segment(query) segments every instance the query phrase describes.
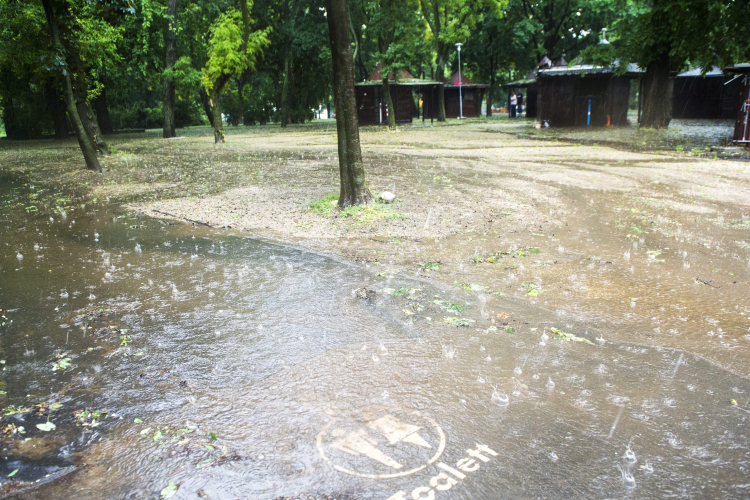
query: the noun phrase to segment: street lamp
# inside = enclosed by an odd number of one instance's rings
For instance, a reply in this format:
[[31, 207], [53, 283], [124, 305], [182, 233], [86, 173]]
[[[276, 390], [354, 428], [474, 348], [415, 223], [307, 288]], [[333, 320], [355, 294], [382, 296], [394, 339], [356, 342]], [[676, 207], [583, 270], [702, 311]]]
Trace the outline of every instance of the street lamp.
[[458, 81], [459, 89], [459, 94], [460, 114], [459, 119], [463, 119], [462, 106], [462, 88], [461, 67], [460, 56], [462, 44], [457, 42], [455, 45], [457, 47], [458, 55], [458, 61], [459, 83]]

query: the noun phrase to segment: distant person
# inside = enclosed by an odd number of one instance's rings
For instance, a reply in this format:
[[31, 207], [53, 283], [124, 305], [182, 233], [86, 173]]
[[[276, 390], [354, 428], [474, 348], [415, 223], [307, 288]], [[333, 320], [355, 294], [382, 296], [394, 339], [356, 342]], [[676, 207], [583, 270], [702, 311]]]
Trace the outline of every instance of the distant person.
[[515, 118], [516, 116], [517, 102], [517, 98], [515, 92], [512, 92], [510, 98], [510, 118]]
[[519, 93], [517, 101], [518, 101], [518, 116], [520, 117], [523, 112], [524, 108], [524, 105], [523, 94]]

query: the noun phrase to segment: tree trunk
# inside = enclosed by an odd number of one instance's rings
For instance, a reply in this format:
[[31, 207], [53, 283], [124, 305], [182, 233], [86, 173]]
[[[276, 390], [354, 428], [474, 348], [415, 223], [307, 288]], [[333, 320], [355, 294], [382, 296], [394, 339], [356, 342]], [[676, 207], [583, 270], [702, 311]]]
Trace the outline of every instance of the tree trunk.
[[98, 152], [103, 155], [109, 155], [109, 149], [104, 139], [91, 105], [88, 99], [88, 87], [84, 68], [82, 63], [78, 46], [74, 44], [70, 44], [67, 48], [67, 55], [66, 60], [71, 76], [71, 83], [79, 118], [90, 140]]
[[[444, 85], [440, 85], [438, 88], [438, 116], [437, 118], [439, 122], [446, 122], [445, 102]], [[444, 82], [445, 60], [442, 47], [439, 47], [438, 52], [437, 70], [435, 79], [442, 84]]]
[[10, 82], [11, 74], [9, 70], [1, 70], [3, 87], [5, 87], [4, 92], [0, 93], [0, 105], [3, 111], [3, 123], [5, 126], [5, 135], [10, 139], [17, 139], [15, 126], [16, 124], [16, 111], [13, 105], [13, 92], [10, 86]]
[[643, 79], [643, 104], [640, 124], [641, 128], [666, 128], [671, 120], [672, 84], [670, 77], [670, 66], [671, 58], [666, 50], [659, 56], [658, 60], [648, 64]]
[[47, 93], [49, 105], [49, 111], [53, 121], [56, 140], [64, 140], [69, 138], [69, 133], [67, 119], [65, 112], [65, 104], [61, 100], [54, 83], [51, 82], [47, 84]]
[[165, 35], [166, 57], [165, 66], [166, 72], [163, 84], [163, 138], [169, 138], [176, 137], [174, 114], [175, 92], [175, 82], [170, 70], [175, 66], [176, 58], [177, 0], [168, 0], [168, 26]]
[[486, 115], [489, 119], [492, 115], [492, 108], [493, 98], [495, 83], [495, 78], [494, 57], [490, 57], [490, 85], [487, 91], [486, 108]]
[[286, 128], [287, 125], [291, 123], [290, 113], [292, 66], [292, 55], [291, 50], [288, 46], [285, 52], [284, 71], [281, 99], [281, 113], [280, 120], [282, 128]]
[[[67, 111], [73, 125], [88, 169], [99, 172], [102, 170], [97, 157], [95, 147], [88, 135], [80, 118], [76, 104], [69, 70], [64, 70], [62, 76], [64, 87], [64, 94]], [[52, 4], [52, 0], [42, 0], [46, 16], [54, 53], [62, 55], [64, 53], [64, 49], [60, 40]]]
[[354, 83], [354, 65], [348, 31], [348, 17], [347, 0], [325, 0], [333, 67], [333, 86], [336, 114], [340, 176], [340, 194], [338, 205], [342, 207], [372, 203], [373, 198], [366, 183], [365, 174], [360, 145]]
[[220, 99], [221, 91], [215, 83], [214, 87], [211, 91], [211, 97], [212, 119], [214, 132], [215, 144], [222, 144], [225, 142], [225, 138], [223, 130], [223, 121], [221, 112]]
[[199, 91], [201, 102], [204, 110], [212, 128], [214, 125], [214, 121], [212, 108], [209, 99], [208, 95], [202, 86]]
[[109, 134], [113, 133], [113, 129], [109, 115], [106, 97], [106, 88], [101, 91], [99, 96], [95, 99], [94, 104], [97, 119], [100, 129], [103, 134]]
[[392, 130], [396, 128], [395, 114], [393, 104], [393, 100], [390, 91], [389, 81], [388, 81], [387, 77], [382, 79], [382, 89], [383, 95], [385, 99], [387, 107], [387, 111], [388, 127]]

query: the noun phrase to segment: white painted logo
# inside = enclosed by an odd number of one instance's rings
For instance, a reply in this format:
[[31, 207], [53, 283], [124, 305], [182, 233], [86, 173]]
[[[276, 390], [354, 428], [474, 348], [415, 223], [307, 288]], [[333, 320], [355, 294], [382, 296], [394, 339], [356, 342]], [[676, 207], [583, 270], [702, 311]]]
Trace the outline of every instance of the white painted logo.
[[442, 430], [434, 420], [416, 411], [396, 409], [375, 408], [363, 410], [353, 415], [333, 419], [317, 436], [317, 445], [320, 453], [336, 470], [357, 476], [373, 478], [392, 478], [412, 474], [437, 461], [445, 447], [445, 436]]

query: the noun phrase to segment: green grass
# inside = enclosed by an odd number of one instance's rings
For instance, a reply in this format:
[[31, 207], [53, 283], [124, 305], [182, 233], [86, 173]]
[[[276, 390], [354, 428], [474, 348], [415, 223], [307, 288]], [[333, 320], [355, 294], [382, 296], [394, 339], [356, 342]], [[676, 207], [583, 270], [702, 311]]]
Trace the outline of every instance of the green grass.
[[308, 206], [308, 211], [315, 213], [326, 214], [333, 214], [337, 213], [344, 217], [350, 217], [359, 224], [364, 225], [368, 225], [379, 220], [386, 220], [407, 219], [406, 215], [393, 209], [391, 205], [380, 203], [373, 203], [366, 205], [351, 206], [340, 210], [337, 206], [339, 195], [335, 193], [331, 193], [309, 203]]
[[317, 200], [312, 201], [308, 205], [308, 211], [316, 213], [332, 213], [336, 207], [338, 201], [339, 195], [336, 193], [331, 193]]

